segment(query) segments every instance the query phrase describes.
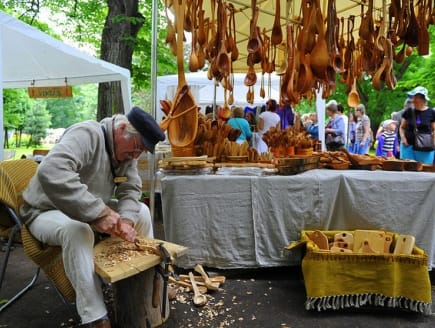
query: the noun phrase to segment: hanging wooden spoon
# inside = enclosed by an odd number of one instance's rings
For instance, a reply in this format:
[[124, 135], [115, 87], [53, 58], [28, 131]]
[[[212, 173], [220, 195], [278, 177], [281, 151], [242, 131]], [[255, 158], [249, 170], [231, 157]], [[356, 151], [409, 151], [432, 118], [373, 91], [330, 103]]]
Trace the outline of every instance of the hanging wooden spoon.
[[192, 16], [191, 19], [192, 28], [191, 29], [192, 38], [191, 45], [191, 51], [189, 59], [189, 69], [191, 72], [195, 72], [198, 70], [199, 66], [199, 62], [197, 53], [196, 49], [197, 43], [197, 38], [196, 17], [196, 5], [195, 0], [190, 0], [191, 2], [191, 11], [190, 11]]
[[318, 36], [317, 42], [313, 49], [311, 53], [311, 59], [310, 64], [313, 72], [317, 78], [324, 79], [325, 77], [326, 69], [329, 63], [329, 57], [327, 45], [325, 37], [323, 18], [321, 12], [320, 8], [316, 8], [316, 17]]
[[356, 85], [356, 76], [353, 80], [352, 88], [348, 96], [347, 103], [348, 101], [348, 106], [354, 108], [360, 104], [360, 100]]
[[187, 84], [184, 71], [184, 63], [183, 40], [184, 33], [183, 28], [183, 18], [185, 11], [185, 0], [174, 1], [174, 4], [176, 17], [177, 35], [177, 57], [178, 79], [178, 84], [171, 111], [172, 114], [167, 116], [167, 118], [160, 123], [163, 131], [166, 124], [168, 131], [168, 138], [172, 146], [179, 147], [185, 147], [193, 143], [197, 133], [198, 123], [198, 112], [195, 100]]
[[203, 10], [203, 0], [198, 0], [197, 6], [198, 14], [198, 23], [197, 40], [200, 46], [205, 46], [205, 45], [207, 41], [205, 30], [204, 22], [204, 18], [205, 10]]
[[274, 46], [278, 45], [282, 42], [283, 36], [281, 25], [280, 8], [280, 4], [281, 0], [276, 0], [275, 13], [274, 23], [273, 23], [271, 35], [271, 42], [272, 46]]

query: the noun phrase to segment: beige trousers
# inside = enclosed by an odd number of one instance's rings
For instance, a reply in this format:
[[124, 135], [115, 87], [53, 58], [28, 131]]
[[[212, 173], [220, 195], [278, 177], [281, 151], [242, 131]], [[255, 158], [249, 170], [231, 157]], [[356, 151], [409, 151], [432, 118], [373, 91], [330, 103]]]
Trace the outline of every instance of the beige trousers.
[[[35, 238], [49, 245], [62, 247], [62, 255], [66, 274], [75, 290], [76, 294], [76, 306], [83, 325], [84, 324], [94, 321], [106, 315], [107, 311], [104, 301], [100, 280], [94, 271], [93, 253], [94, 239], [94, 233], [89, 224], [72, 219], [59, 210], [50, 210], [39, 215], [29, 226], [30, 231]], [[138, 221], [134, 226], [139, 235], [152, 238], [153, 236], [153, 231], [150, 212], [147, 206], [142, 203]], [[108, 205], [116, 211], [116, 202]]]

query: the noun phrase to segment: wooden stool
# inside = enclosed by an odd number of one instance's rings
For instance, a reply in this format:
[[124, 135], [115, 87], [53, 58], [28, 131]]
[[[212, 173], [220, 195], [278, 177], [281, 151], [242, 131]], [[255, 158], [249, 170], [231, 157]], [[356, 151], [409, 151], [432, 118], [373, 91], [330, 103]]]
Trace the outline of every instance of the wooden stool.
[[[100, 242], [94, 248], [95, 272], [108, 282], [113, 284], [114, 296], [114, 315], [112, 327], [129, 327], [138, 328], [157, 327], [163, 324], [169, 317], [169, 305], [167, 287], [164, 294], [164, 283], [162, 274], [156, 273], [163, 259], [158, 255], [138, 250], [135, 245], [116, 237], [111, 237]], [[179, 257], [187, 251], [186, 247], [159, 240], [143, 239], [148, 243], [157, 245], [161, 242], [172, 258]], [[165, 304], [165, 311], [162, 311], [162, 304]]]

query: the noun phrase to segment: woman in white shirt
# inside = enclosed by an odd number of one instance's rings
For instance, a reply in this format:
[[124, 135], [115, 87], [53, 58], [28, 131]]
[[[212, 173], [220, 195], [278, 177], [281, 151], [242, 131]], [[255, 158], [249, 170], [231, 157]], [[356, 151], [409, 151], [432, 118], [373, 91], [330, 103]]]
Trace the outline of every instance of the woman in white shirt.
[[263, 134], [268, 131], [271, 127], [275, 127], [278, 130], [280, 130], [280, 116], [276, 112], [278, 105], [275, 99], [269, 99], [266, 104], [266, 111], [260, 114], [259, 118], [258, 127], [258, 138], [256, 146], [258, 153], [262, 153], [268, 151], [268, 146], [262, 139]]

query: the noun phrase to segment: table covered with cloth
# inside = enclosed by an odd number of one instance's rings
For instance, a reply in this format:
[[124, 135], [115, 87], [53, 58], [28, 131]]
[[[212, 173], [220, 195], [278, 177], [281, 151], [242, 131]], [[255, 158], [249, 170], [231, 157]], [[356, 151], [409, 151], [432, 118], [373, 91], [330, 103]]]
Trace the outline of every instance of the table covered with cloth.
[[291, 176], [272, 176], [168, 175], [161, 178], [163, 219], [166, 240], [189, 247], [187, 254], [177, 259], [177, 266], [191, 268], [197, 263], [220, 269], [266, 267], [296, 265], [301, 263], [301, 254], [296, 251], [288, 252], [283, 249], [293, 241], [299, 240], [301, 230], [335, 230], [380, 229], [415, 236], [416, 244], [428, 254], [428, 265], [430, 270], [435, 264], [435, 174], [427, 172], [406, 172], [347, 170], [341, 171], [318, 169]]

